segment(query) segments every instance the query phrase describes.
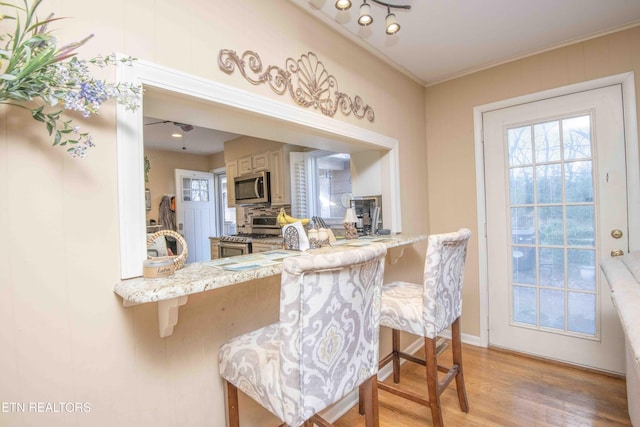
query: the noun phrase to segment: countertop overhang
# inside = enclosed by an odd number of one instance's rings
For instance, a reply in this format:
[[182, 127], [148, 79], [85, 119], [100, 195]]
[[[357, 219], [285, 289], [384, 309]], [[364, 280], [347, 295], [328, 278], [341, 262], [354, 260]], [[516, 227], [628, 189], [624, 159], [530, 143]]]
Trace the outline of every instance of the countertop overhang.
[[150, 278], [138, 277], [117, 282], [113, 291], [123, 298], [124, 307], [153, 302], [157, 302], [161, 337], [170, 336], [177, 321], [177, 308], [186, 303], [188, 295], [217, 289], [249, 281], [282, 274], [282, 259], [292, 256], [303, 256], [314, 253], [338, 250], [345, 250], [378, 242], [384, 243], [387, 247], [391, 263], [395, 264], [402, 255], [406, 246], [427, 239], [428, 235], [410, 235], [397, 234], [384, 236], [369, 236], [351, 240], [340, 240], [329, 246], [304, 252], [284, 250], [277, 250], [188, 264], [170, 276], [158, 278]]

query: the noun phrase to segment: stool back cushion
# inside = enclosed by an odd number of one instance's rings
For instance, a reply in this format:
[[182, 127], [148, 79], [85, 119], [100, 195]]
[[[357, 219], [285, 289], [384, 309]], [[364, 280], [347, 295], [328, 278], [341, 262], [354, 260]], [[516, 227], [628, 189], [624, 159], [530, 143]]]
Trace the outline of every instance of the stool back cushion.
[[425, 329], [425, 337], [434, 338], [442, 331], [450, 326], [462, 313], [462, 293], [467, 244], [471, 234], [470, 230], [462, 228], [456, 232], [429, 235], [424, 271], [424, 292], [423, 299], [425, 308], [423, 312]]
[[313, 415], [339, 400], [377, 372], [379, 354], [378, 350], [379, 336], [380, 301], [386, 246], [378, 242], [362, 248], [324, 254], [286, 258], [283, 263], [280, 309], [280, 374], [285, 420], [288, 425], [298, 426]]

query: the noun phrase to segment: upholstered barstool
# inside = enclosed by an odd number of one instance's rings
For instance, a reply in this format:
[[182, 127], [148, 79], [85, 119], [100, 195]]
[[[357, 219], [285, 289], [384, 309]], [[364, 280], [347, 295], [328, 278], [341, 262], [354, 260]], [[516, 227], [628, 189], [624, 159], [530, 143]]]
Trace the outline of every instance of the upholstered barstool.
[[219, 371], [227, 386], [227, 402], [230, 427], [239, 426], [238, 399], [238, 388], [291, 427], [319, 425], [324, 426], [332, 425], [316, 414], [359, 387], [365, 410], [367, 427], [378, 426], [377, 389], [380, 301], [386, 246], [378, 242], [369, 246], [324, 254], [302, 255], [284, 259], [282, 268], [279, 322], [232, 339], [220, 347], [219, 354]]
[[[428, 236], [428, 244], [424, 268], [423, 283], [419, 284], [397, 281], [383, 285], [381, 315], [381, 325], [392, 329], [392, 352], [380, 361], [380, 368], [393, 361], [393, 378], [395, 385], [400, 382], [400, 358], [426, 366], [427, 398], [404, 390], [397, 386], [379, 382], [379, 389], [387, 391], [421, 404], [430, 407], [434, 426], [443, 427], [443, 420], [440, 402], [440, 395], [455, 378], [458, 398], [461, 410], [465, 412], [469, 411], [464, 381], [461, 344], [460, 317], [462, 313], [462, 288], [467, 244], [472, 232], [466, 229], [461, 229], [456, 232]], [[451, 326], [451, 341], [453, 364], [449, 369], [438, 365], [436, 349], [438, 334]], [[400, 331], [424, 337], [425, 360], [400, 351]], [[438, 380], [438, 371], [445, 373], [443, 378]]]

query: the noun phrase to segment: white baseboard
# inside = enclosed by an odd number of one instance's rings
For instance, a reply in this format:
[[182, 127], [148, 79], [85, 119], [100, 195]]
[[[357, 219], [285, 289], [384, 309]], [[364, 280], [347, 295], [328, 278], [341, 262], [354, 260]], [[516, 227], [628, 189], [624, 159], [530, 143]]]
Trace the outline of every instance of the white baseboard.
[[[461, 337], [461, 341], [466, 344], [472, 345], [478, 347], [483, 347], [481, 344], [481, 340], [479, 336], [475, 336], [462, 333]], [[451, 331], [448, 329], [439, 334], [439, 336], [449, 339], [451, 339]]]
[[[347, 395], [340, 401], [325, 410], [320, 414], [323, 418], [332, 423], [336, 421], [358, 403], [359, 395], [357, 389]], [[412, 354], [418, 351], [424, 344], [423, 338], [418, 338], [402, 351]], [[480, 347], [480, 337], [464, 334], [461, 337], [463, 343]], [[388, 364], [378, 371], [378, 379], [382, 381], [392, 374], [392, 364]], [[439, 336], [449, 339], [451, 338], [450, 330], [445, 330]], [[405, 363], [407, 360], [401, 360], [401, 363]]]

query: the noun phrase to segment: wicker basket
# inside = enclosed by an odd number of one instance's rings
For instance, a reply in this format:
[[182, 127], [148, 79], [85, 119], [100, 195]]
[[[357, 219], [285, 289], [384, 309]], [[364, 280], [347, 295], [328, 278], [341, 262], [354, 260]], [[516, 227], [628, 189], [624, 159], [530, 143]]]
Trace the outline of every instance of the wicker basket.
[[172, 257], [174, 258], [173, 262], [176, 270], [181, 269], [185, 264], [188, 255], [188, 251], [187, 244], [183, 237], [178, 233], [172, 230], [161, 230], [149, 235], [147, 242], [147, 246], [151, 244], [156, 238], [163, 236], [169, 236], [175, 238], [182, 247], [182, 251], [179, 255]]

